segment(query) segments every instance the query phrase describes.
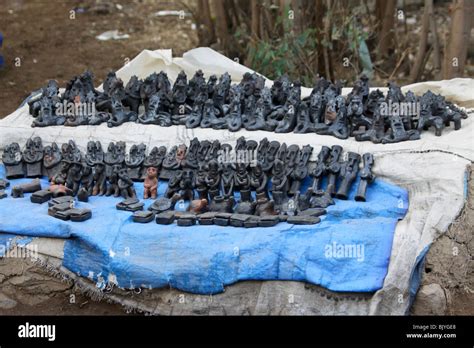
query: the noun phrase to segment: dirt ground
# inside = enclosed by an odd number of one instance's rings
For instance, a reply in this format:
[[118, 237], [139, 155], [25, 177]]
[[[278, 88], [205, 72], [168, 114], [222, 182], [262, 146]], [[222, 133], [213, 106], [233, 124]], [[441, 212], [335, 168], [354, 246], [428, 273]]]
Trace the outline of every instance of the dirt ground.
[[[190, 17], [180, 18], [176, 16], [159, 17], [154, 14], [161, 10], [185, 10], [173, 1], [138, 0], [117, 2], [85, 0], [81, 1], [3, 0], [0, 4], [0, 30], [4, 36], [4, 43], [0, 53], [5, 59], [5, 67], [0, 70], [0, 118], [12, 113], [30, 93], [44, 85], [50, 79], [56, 79], [62, 86], [72, 77], [90, 68], [94, 73], [98, 85], [109, 71], [117, 69], [144, 49], [172, 48], [175, 55], [179, 55], [197, 45], [197, 37]], [[473, 260], [474, 188], [472, 179], [469, 184], [469, 199], [464, 212], [447, 233], [436, 241], [428, 254], [422, 285], [440, 284], [444, 290], [447, 305], [445, 314], [474, 314]], [[19, 304], [10, 309], [1, 309], [0, 314], [76, 314], [87, 315], [126, 314], [119, 305], [93, 301], [77, 293], [75, 302], [71, 304], [70, 295], [75, 293], [70, 285], [60, 283], [33, 266], [32, 271], [37, 276], [29, 286], [34, 286], [31, 294], [28, 286], [14, 289]], [[130, 39], [122, 40], [98, 41], [95, 37], [103, 32], [118, 29], [120, 33], [130, 35]], [[39, 296], [37, 290], [45, 282], [57, 284], [57, 291]], [[22, 277], [23, 268], [18, 274], [14, 269], [11, 277]], [[458, 247], [459, 253], [453, 255], [453, 246]], [[418, 308], [413, 314], [424, 314]]]
[[[158, 17], [154, 14], [162, 10], [187, 10], [171, 1], [137, 0], [116, 2], [86, 0], [88, 1], [60, 0], [49, 1], [41, 0], [1, 0], [0, 5], [0, 30], [5, 38], [0, 54], [4, 56], [5, 66], [0, 72], [0, 118], [12, 113], [30, 93], [45, 85], [49, 79], [57, 79], [61, 87], [70, 79], [88, 69], [92, 70], [95, 76], [96, 84], [100, 84], [108, 72], [122, 67], [127, 59], [131, 60], [144, 49], [172, 48], [174, 55], [179, 55], [197, 45], [196, 31], [192, 29], [192, 20], [186, 16], [182, 20], [177, 16]], [[95, 37], [106, 31], [118, 29], [121, 34], [131, 35], [127, 40], [98, 41]], [[71, 20], [71, 10], [75, 11]]]

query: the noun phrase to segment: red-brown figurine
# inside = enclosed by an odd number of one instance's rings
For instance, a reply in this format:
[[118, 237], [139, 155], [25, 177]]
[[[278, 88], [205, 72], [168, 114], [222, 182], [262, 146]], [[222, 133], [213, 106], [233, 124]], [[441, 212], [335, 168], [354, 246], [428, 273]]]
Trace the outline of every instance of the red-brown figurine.
[[153, 167], [148, 167], [146, 171], [146, 177], [144, 181], [144, 199], [147, 199], [151, 197], [152, 199], [156, 199], [157, 195], [158, 179], [158, 172], [157, 168]]

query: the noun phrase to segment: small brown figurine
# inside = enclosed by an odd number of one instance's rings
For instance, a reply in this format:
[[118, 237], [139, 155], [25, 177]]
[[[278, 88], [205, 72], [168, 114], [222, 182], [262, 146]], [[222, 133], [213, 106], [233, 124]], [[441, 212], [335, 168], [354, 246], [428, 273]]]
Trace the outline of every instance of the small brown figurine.
[[156, 167], [148, 167], [146, 171], [146, 177], [144, 181], [144, 199], [147, 199], [151, 197], [152, 199], [156, 199], [157, 195], [158, 178], [158, 171]]

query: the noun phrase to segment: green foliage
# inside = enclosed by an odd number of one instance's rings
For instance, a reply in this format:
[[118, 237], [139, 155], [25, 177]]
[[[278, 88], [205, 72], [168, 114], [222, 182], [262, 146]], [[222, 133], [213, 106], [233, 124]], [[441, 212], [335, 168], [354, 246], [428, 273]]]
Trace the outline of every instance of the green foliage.
[[305, 86], [311, 86], [318, 74], [325, 76], [325, 68], [321, 60], [320, 50], [327, 49], [332, 66], [337, 66], [336, 62], [342, 62], [344, 58], [348, 57], [352, 68], [348, 71], [348, 76], [337, 76], [341, 78], [356, 79], [358, 74], [362, 71], [371, 73], [372, 65], [366, 43], [369, 35], [362, 27], [361, 20], [364, 9], [355, 6], [350, 17], [343, 11], [328, 14], [332, 19], [332, 26], [330, 30], [330, 40], [327, 40], [322, 28], [307, 27], [301, 31], [294, 30], [295, 21], [287, 16], [276, 16], [273, 30], [267, 34], [268, 38], [256, 40], [246, 29], [238, 30], [234, 34], [237, 39], [247, 43], [245, 55], [247, 64], [269, 78], [274, 79], [284, 74], [288, 74], [293, 79], [299, 79]]
[[303, 84], [311, 85], [314, 81], [314, 72], [309, 64], [311, 57], [316, 55], [317, 42], [316, 37], [316, 29], [307, 29], [298, 35], [293, 29], [293, 20], [281, 16], [277, 18], [276, 27], [283, 27], [283, 37], [274, 36], [267, 40], [260, 40], [256, 42], [250, 41], [247, 47], [247, 59], [253, 69], [272, 79], [274, 79], [284, 74], [288, 74], [292, 79], [300, 79]]

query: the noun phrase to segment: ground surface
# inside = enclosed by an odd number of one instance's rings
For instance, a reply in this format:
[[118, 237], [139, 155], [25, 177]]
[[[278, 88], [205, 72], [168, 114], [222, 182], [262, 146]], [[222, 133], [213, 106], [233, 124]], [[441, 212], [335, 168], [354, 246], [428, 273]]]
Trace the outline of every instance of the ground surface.
[[[144, 49], [172, 48], [175, 55], [179, 55], [197, 45], [196, 33], [189, 18], [181, 19], [175, 16], [159, 17], [153, 15], [160, 10], [180, 10], [184, 9], [172, 1], [164, 2], [149, 0], [121, 1], [121, 9], [109, 2], [81, 1], [37, 1], [9, 0], [0, 4], [0, 30], [4, 36], [4, 46], [0, 51], [5, 58], [6, 67], [0, 71], [0, 118], [12, 113], [30, 92], [44, 86], [49, 79], [57, 79], [61, 86], [72, 77], [89, 68], [95, 73], [97, 85], [109, 71], [119, 69], [127, 59], [131, 59]], [[121, 306], [104, 302], [96, 302], [74, 291], [72, 284], [62, 283], [49, 275], [40, 268], [28, 263], [0, 260], [0, 314], [125, 314]], [[428, 254], [422, 286], [438, 284], [442, 287], [440, 298], [442, 308], [446, 314], [474, 314], [473, 254], [474, 250], [473, 228], [474, 224], [474, 187], [472, 179], [469, 184], [469, 199], [464, 212], [448, 232], [434, 243]], [[115, 29], [131, 36], [126, 40], [97, 41], [95, 37], [105, 31]], [[417, 300], [413, 309], [414, 314], [433, 313], [429, 299]], [[70, 12], [75, 9], [75, 19], [70, 19]], [[75, 295], [75, 301], [71, 303], [71, 294]]]
[[[56, 79], [62, 87], [70, 79], [88, 69], [92, 69], [98, 85], [110, 70], [116, 70], [125, 64], [127, 58], [131, 60], [144, 49], [172, 48], [175, 55], [179, 55], [197, 45], [196, 31], [191, 28], [192, 22], [188, 16], [182, 19], [176, 16], [159, 17], [154, 14], [161, 10], [185, 10], [182, 6], [175, 5], [173, 1], [136, 0], [130, 1], [122, 1], [120, 10], [113, 2], [105, 1], [97, 3], [93, 0], [81, 1], [2, 0], [0, 4], [0, 30], [4, 37], [3, 48], [0, 48], [0, 54], [4, 56], [5, 66], [0, 72], [1, 91], [0, 96], [0, 118], [12, 113], [30, 93], [45, 85], [49, 79]], [[95, 37], [106, 31], [118, 29], [121, 34], [128, 34], [131, 38], [124, 40], [99, 41]], [[75, 11], [75, 19], [70, 19], [71, 9]]]

